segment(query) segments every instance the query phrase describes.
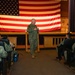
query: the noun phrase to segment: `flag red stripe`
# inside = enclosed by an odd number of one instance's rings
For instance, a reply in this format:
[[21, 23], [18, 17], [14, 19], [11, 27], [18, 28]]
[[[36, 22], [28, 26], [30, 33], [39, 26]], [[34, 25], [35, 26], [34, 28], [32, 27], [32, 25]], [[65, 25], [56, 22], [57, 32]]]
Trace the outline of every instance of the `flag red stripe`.
[[57, 30], [55, 31], [60, 30], [60, 27], [56, 27], [54, 28], [48, 29], [40, 30], [40, 32], [45, 32], [54, 31]]
[[53, 16], [61, 13], [59, 12], [55, 12], [57, 13], [47, 14], [35, 14], [37, 15], [33, 14], [20, 14], [20, 16], [37, 16], [35, 17], [40, 16], [38, 17], [43, 16]]
[[[16, 32], [25, 32], [25, 30], [18, 29], [6, 28], [0, 28], [0, 31], [4, 31], [11, 32], [9, 31]], [[46, 32], [51, 31], [60, 30], [60, 27], [57, 27], [49, 29], [40, 30], [40, 32]]]
[[9, 31], [14, 32], [25, 32], [25, 30], [18, 29], [6, 28], [0, 28], [0, 31], [11, 32]]
[[41, 6], [39, 7], [44, 6], [55, 6], [60, 4], [60, 2], [56, 3], [50, 4], [28, 4], [24, 3], [24, 4], [19, 3], [19, 6], [27, 6], [32, 7], [33, 6], [37, 7]]
[[[19, 28], [19, 26], [23, 27], [27, 27], [29, 25], [25, 24], [24, 25], [22, 24], [14, 24], [4, 23], [0, 23], [1, 26], [5, 25], [8, 26], [18, 26]], [[36, 26], [40, 27], [51, 26], [58, 24], [60, 24], [60, 22], [57, 22], [49, 24], [44, 24], [40, 25], [40, 24]]]
[[[54, 0], [19, 0], [22, 1], [30, 1], [28, 2], [32, 1], [37, 2], [48, 1], [56, 1]], [[57, 1], [58, 1], [59, 0], [57, 0]]]

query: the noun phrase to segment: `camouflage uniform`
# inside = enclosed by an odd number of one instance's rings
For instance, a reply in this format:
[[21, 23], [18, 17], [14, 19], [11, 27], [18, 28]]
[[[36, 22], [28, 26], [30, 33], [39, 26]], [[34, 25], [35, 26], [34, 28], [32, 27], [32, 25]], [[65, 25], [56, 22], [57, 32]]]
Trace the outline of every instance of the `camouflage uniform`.
[[[31, 54], [34, 55], [36, 48], [37, 50], [38, 42], [38, 29], [36, 25], [30, 24], [27, 29], [27, 31], [29, 34], [29, 38], [30, 50]], [[34, 30], [34, 28], [37, 28], [37, 30]]]
[[7, 53], [4, 48], [4, 44], [0, 39], [0, 60], [1, 62], [1, 58], [6, 58], [7, 57]]

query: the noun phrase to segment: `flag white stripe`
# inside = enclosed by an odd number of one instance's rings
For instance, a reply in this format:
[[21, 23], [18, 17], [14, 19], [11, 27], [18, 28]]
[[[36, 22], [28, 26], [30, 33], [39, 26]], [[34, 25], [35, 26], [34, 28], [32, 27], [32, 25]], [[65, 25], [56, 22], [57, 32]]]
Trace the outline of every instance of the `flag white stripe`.
[[26, 11], [20, 11], [20, 14], [52, 14], [58, 12], [60, 12], [60, 9], [52, 11], [48, 11], [38, 12], [34, 11], [36, 12]]
[[[21, 29], [26, 30], [27, 28], [27, 27], [15, 26], [7, 26], [5, 25], [1, 26], [0, 24], [0, 28], [4, 28], [15, 29]], [[57, 25], [50, 26], [42, 27], [37, 27], [41, 30], [46, 29], [56, 28], [54, 27], [60, 27], [62, 25], [59, 24]]]
[[4, 15], [0, 15], [0, 17], [4, 18], [8, 18], [17, 19], [28, 20], [32, 20], [30, 19], [35, 18], [37, 20], [42, 20], [55, 18], [60, 17], [62, 16], [59, 14], [58, 14], [56, 15], [52, 16], [54, 15], [50, 16], [42, 16], [34, 17], [36, 16], [29, 17], [31, 16], [24, 16], [26, 17], [22, 16], [14, 16]]
[[36, 9], [34, 10], [38, 9], [42, 9], [40, 10], [45, 9], [53, 9], [61, 6], [59, 5], [61, 4], [54, 6], [37, 6], [39, 7], [35, 6], [36, 7], [32, 6], [19, 6], [20, 9]]

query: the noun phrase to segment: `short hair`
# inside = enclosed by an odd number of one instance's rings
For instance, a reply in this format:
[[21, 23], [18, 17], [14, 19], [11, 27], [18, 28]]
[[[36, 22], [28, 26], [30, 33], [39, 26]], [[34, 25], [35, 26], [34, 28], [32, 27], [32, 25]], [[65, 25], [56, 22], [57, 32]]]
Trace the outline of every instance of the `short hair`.
[[3, 39], [7, 39], [9, 37], [6, 35], [4, 35]]
[[35, 20], [33, 17], [31, 20]]
[[71, 33], [67, 33], [66, 35], [68, 35], [69, 39], [71, 37]]

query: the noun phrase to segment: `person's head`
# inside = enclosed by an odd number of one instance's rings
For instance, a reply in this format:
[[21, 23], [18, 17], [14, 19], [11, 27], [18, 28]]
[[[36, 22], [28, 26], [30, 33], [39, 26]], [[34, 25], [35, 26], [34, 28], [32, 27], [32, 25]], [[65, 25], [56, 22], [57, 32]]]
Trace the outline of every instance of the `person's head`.
[[31, 24], [35, 25], [36, 21], [37, 20], [33, 19], [31, 20]]
[[66, 36], [66, 38], [71, 38], [71, 34], [69, 33], [67, 33]]
[[7, 35], [4, 35], [2, 39], [2, 41], [7, 43], [8, 44], [9, 44], [9, 40]]
[[2, 39], [8, 39], [8, 36], [6, 35], [4, 35]]
[[0, 41], [2, 38], [1, 33], [0, 35]]

